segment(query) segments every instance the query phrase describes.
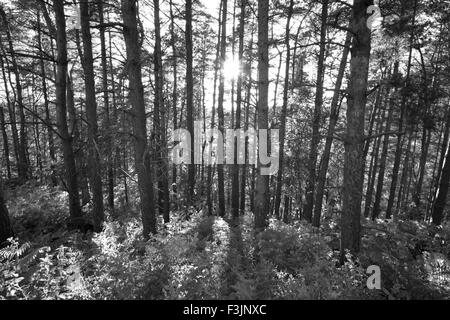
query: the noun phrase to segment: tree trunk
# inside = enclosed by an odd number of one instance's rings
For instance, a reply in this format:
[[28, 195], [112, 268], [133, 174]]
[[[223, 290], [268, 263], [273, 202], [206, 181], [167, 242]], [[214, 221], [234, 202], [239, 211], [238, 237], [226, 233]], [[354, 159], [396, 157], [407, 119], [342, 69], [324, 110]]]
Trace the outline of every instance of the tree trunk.
[[361, 208], [363, 185], [363, 167], [365, 111], [367, 96], [367, 91], [369, 64], [371, 47], [371, 32], [367, 26], [366, 12], [370, 3], [364, 0], [355, 0], [353, 4], [352, 25], [354, 34], [352, 50], [352, 56], [350, 64], [350, 74], [348, 104], [347, 109], [347, 132], [345, 140], [344, 182], [343, 191], [343, 208], [341, 226], [341, 260], [344, 261], [347, 249], [354, 254], [358, 253], [360, 249], [361, 212]]
[[[39, 61], [42, 77], [42, 90], [44, 102], [45, 114], [45, 119], [47, 127], [48, 127], [47, 132], [48, 145], [50, 160], [53, 162], [57, 159], [56, 158], [54, 144], [53, 131], [51, 127], [51, 120], [49, 104], [48, 91], [46, 77], [46, 71], [44, 59], [40, 59]], [[37, 14], [38, 18], [38, 49], [41, 53], [43, 51], [42, 42], [41, 22], [40, 17], [40, 11], [39, 9]]]
[[195, 178], [196, 173], [194, 145], [195, 141], [194, 132], [194, 120], [193, 89], [193, 65], [192, 22], [192, 0], [186, 0], [185, 8], [186, 10], [186, 27], [185, 31], [186, 45], [186, 98], [187, 128], [191, 136], [191, 143], [190, 164], [188, 167], [188, 197], [187, 197], [189, 205], [192, 205], [194, 200]]
[[5, 118], [3, 109], [3, 105], [0, 105], [0, 124], [2, 133], [3, 143], [3, 148], [7, 171], [7, 176], [10, 181], [11, 178], [11, 170], [10, 159], [9, 146], [8, 137], [6, 129]]
[[[222, 13], [222, 21], [220, 59], [221, 63], [220, 64], [219, 90], [218, 103], [218, 130], [223, 133], [224, 130], [224, 101], [225, 85], [224, 68], [226, 56], [227, 35], [226, 31], [227, 23], [227, 0], [223, 0]], [[218, 178], [218, 189], [219, 211], [218, 209], [219, 216], [224, 217], [225, 215], [225, 201], [224, 178], [224, 164], [217, 164]]]
[[341, 90], [343, 79], [345, 74], [352, 36], [349, 31], [347, 34], [338, 74], [330, 112], [330, 120], [324, 149], [317, 181], [317, 190], [314, 209], [313, 224], [316, 227], [320, 227], [320, 222], [322, 210], [322, 205], [328, 169], [331, 156], [331, 150], [336, 126], [339, 118], [340, 104]]
[[[375, 139], [372, 151], [371, 165], [369, 170], [367, 188], [365, 198], [365, 202], [364, 215], [366, 218], [370, 216], [370, 212], [372, 205], [373, 195], [379, 164], [379, 154], [381, 145], [382, 137], [380, 136]], [[381, 97], [384, 92], [381, 88], [381, 94], [379, 102], [381, 105], [380, 109], [380, 113], [378, 121], [377, 130], [376, 129], [377, 134], [381, 134], [383, 130], [383, 122], [386, 114], [386, 110], [383, 102]]]
[[56, 105], [58, 129], [62, 144], [64, 165], [66, 173], [66, 183], [69, 195], [69, 206], [71, 221], [70, 223], [76, 228], [82, 227], [81, 222], [81, 213], [75, 158], [72, 145], [72, 137], [69, 133], [67, 121], [66, 99], [67, 83], [67, 70], [68, 66], [67, 51], [66, 24], [64, 12], [64, 3], [58, 0], [54, 0], [53, 5], [55, 13], [56, 27], [57, 61], [56, 88]]
[[450, 182], [450, 149], [448, 145], [446, 151], [446, 156], [439, 185], [439, 187], [433, 209], [432, 216], [432, 220], [433, 224], [438, 226], [442, 223], [444, 216], [444, 212], [447, 202], [448, 193]]
[[154, 125], [156, 145], [156, 153], [158, 169], [158, 181], [159, 191], [158, 200], [160, 204], [160, 213], [164, 218], [165, 223], [170, 222], [170, 218], [168, 174], [168, 158], [165, 122], [165, 115], [163, 95], [164, 77], [162, 61], [161, 40], [159, 10], [160, 12], [159, 0], [153, 0], [154, 8], [155, 36], [154, 66], [155, 80]]
[[13, 147], [15, 159], [17, 164], [19, 163], [19, 158], [18, 149], [19, 141], [18, 132], [16, 124], [15, 109], [11, 102], [8, 84], [7, 83], [7, 76], [6, 76], [4, 60], [2, 55], [4, 52], [0, 38], [0, 46], [2, 50], [2, 54], [0, 53], [0, 66], [2, 70], [2, 75], [3, 81], [5, 85], [5, 93], [9, 116], [9, 120], [11, 124], [11, 130], [13, 141]]
[[1, 176], [0, 174], [0, 249], [1, 249], [4, 243], [10, 238], [14, 236], [10, 221], [9, 216], [8, 210], [6, 206], [6, 201], [3, 194], [3, 188]]
[[[241, 137], [236, 137], [238, 138], [234, 138], [234, 161], [232, 183], [232, 214], [235, 219], [239, 216], [240, 205], [239, 192], [239, 167], [238, 163], [239, 153], [237, 141]], [[238, 53], [240, 64], [243, 60], [244, 46], [244, 34], [245, 20], [246, 0], [240, 0], [240, 11], [239, 34], [239, 44]], [[241, 130], [241, 117], [242, 95], [243, 79], [243, 75], [240, 71], [237, 84], [236, 112], [236, 119], [235, 130]]]
[[[372, 213], [372, 219], [375, 220], [379, 217], [380, 211], [380, 207], [384, 184], [387, 160], [389, 145], [390, 138], [390, 134], [385, 134], [384, 138], [380, 163], [380, 172], [379, 170], [377, 185], [374, 205]], [[393, 96], [396, 94], [394, 93], [389, 102], [389, 108], [386, 126], [385, 131], [386, 133], [390, 132], [393, 117], [394, 107], [395, 102]], [[398, 73], [399, 70], [394, 70], [394, 76]], [[385, 218], [390, 219], [390, 216]], [[398, 69], [398, 64], [396, 68]]]
[[111, 115], [108, 86], [108, 70], [107, 57], [105, 33], [105, 27], [102, 25], [105, 23], [104, 14], [104, 0], [97, 0], [99, 18], [100, 28], [101, 63], [102, 73], [103, 108], [104, 106], [105, 118], [106, 143], [107, 163], [108, 198], [108, 205], [114, 216], [115, 203], [114, 202], [114, 151], [115, 149], [112, 141], [113, 137], [111, 125]]
[[312, 136], [308, 164], [308, 173], [306, 193], [306, 201], [304, 209], [304, 216], [307, 221], [312, 222], [312, 218], [314, 202], [314, 196], [316, 180], [316, 172], [318, 153], [318, 148], [320, 141], [320, 126], [323, 101], [325, 65], [325, 56], [328, 12], [328, 0], [322, 0], [321, 27], [320, 46], [320, 50], [318, 63], [316, 92], [314, 113], [312, 127]]
[[422, 131], [421, 152], [419, 168], [419, 177], [416, 184], [414, 194], [414, 202], [417, 208], [419, 208], [421, 201], [422, 191], [425, 174], [427, 170], [427, 164], [428, 154], [431, 138], [431, 131], [425, 127], [424, 123], [423, 133]]
[[[406, 110], [406, 105], [408, 97], [403, 94], [402, 102], [400, 108], [400, 115], [398, 128], [397, 145], [396, 153], [394, 163], [389, 197], [388, 204], [386, 212], [386, 216], [391, 216], [394, 205], [398, 179], [401, 162], [402, 154], [403, 135], [402, 133], [404, 125], [404, 121]], [[410, 78], [411, 67], [412, 61], [412, 53], [414, 41], [414, 30], [418, 0], [414, 0], [414, 5], [413, 20], [411, 30], [409, 46], [409, 55], [408, 59], [406, 79], [405, 84], [405, 88], [408, 86]]]
[[[253, 51], [253, 47], [254, 29], [252, 28], [250, 43], [248, 51], [249, 51], [248, 58], [248, 71], [247, 78], [248, 76], [247, 85], [246, 99], [245, 122], [245, 128], [246, 132], [249, 128], [250, 112], [251, 97], [252, 81], [252, 71]], [[246, 193], [247, 177], [249, 157], [249, 140], [246, 136], [245, 143], [245, 164], [242, 169], [241, 184], [241, 191], [240, 208], [241, 212], [245, 212], [246, 206]], [[253, 193], [253, 188], [250, 192]]]
[[277, 218], [280, 216], [280, 210], [282, 191], [283, 178], [284, 166], [284, 149], [286, 133], [286, 123], [288, 102], [289, 88], [289, 83], [290, 79], [289, 75], [291, 58], [290, 33], [290, 27], [292, 15], [293, 13], [294, 1], [290, 0], [288, 9], [286, 26], [285, 31], [285, 39], [284, 39], [286, 50], [285, 75], [283, 93], [283, 103], [281, 112], [280, 127], [280, 159], [279, 170], [277, 175], [276, 194], [275, 196], [274, 213]]
[[[264, 130], [268, 130], [268, 100], [269, 78], [269, 55], [268, 32], [268, 24], [269, 0], [260, 0], [258, 3], [258, 89], [259, 93], [258, 102], [258, 131]], [[269, 191], [269, 176], [260, 174], [265, 165], [261, 161], [260, 157], [258, 157], [258, 162], [257, 175], [256, 179], [254, 212], [255, 216], [255, 228], [257, 232], [263, 230], [267, 225], [267, 217], [269, 210], [269, 202], [270, 198]], [[259, 146], [258, 150], [261, 150], [261, 143], [267, 143], [267, 141], [262, 142], [259, 138]]]
[[134, 124], [133, 125], [135, 141], [135, 160], [138, 179], [138, 185], [140, 197], [144, 239], [149, 239], [150, 233], [156, 234], [157, 230], [154, 202], [151, 161], [147, 139], [146, 115], [144, 95], [142, 80], [142, 71], [141, 52], [139, 34], [137, 27], [137, 9], [135, 0], [122, 0], [121, 3], [124, 27], [123, 32], [126, 45], [127, 58], [128, 62], [128, 71], [130, 91], [129, 96], [133, 111]]
[[16, 102], [18, 106], [20, 122], [19, 136], [20, 140], [18, 147], [19, 147], [18, 151], [19, 159], [18, 167], [19, 179], [23, 182], [27, 180], [30, 176], [28, 171], [30, 170], [27, 155], [28, 146], [27, 139], [26, 120], [25, 115], [23, 97], [23, 90], [20, 77], [19, 68], [16, 59], [15, 49], [14, 48], [8, 21], [5, 13], [2, 7], [0, 7], [0, 15], [3, 21], [3, 25], [6, 32], [7, 40], [11, 57], [12, 69], [15, 77], [16, 95]]
[[103, 197], [101, 171], [98, 137], [97, 108], [95, 88], [92, 42], [90, 31], [90, 24], [89, 5], [88, 0], [81, 0], [80, 5], [81, 25], [84, 54], [83, 64], [86, 98], [86, 115], [88, 126], [88, 155], [89, 177], [91, 190], [93, 197], [93, 206], [94, 228], [94, 232], [101, 232], [103, 227], [104, 218]]
[[[219, 11], [218, 34], [218, 38], [216, 48], [216, 53], [214, 71], [213, 94], [212, 111], [211, 124], [211, 128], [215, 128], [216, 104], [216, 94], [218, 75], [220, 64], [221, 40], [222, 18], [221, 14], [223, 7], [223, 0], [221, 0], [220, 5]], [[213, 183], [212, 184], [213, 177], [213, 173], [214, 169], [212, 165], [209, 165], [207, 175], [207, 198], [208, 214], [211, 216], [213, 213], [213, 201], [211, 193], [212, 193], [212, 189]], [[209, 146], [209, 152], [212, 152], [211, 146]], [[213, 143], [211, 139], [210, 144]]]
[[[169, 5], [170, 3], [170, 27], [171, 45], [173, 57], [173, 89], [172, 94], [173, 126], [174, 130], [178, 130], [178, 117], [177, 113], [178, 93], [178, 53], [176, 48], [175, 27], [175, 19], [173, 11], [173, 2], [174, 1], [170, 0]], [[177, 165], [173, 163], [172, 170], [172, 190], [176, 195], [177, 191]], [[174, 206], [178, 206], [177, 200]]]

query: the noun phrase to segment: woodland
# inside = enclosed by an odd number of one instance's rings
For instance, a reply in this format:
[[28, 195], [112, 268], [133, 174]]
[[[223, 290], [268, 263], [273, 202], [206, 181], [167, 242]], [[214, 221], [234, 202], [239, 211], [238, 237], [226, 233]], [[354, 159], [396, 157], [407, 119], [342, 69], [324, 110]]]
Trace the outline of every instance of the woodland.
[[[450, 137], [450, 1], [435, 0], [0, 0], [0, 300], [442, 300], [450, 298]], [[197, 126], [204, 132], [211, 130], [238, 132], [223, 147], [217, 139], [199, 135]], [[175, 132], [184, 130], [189, 148], [180, 149]], [[231, 163], [216, 161], [225, 150], [233, 150]], [[265, 158], [270, 155], [278, 170], [271, 175], [263, 174], [270, 165]], [[258, 140], [244, 134], [250, 130], [260, 132]]]

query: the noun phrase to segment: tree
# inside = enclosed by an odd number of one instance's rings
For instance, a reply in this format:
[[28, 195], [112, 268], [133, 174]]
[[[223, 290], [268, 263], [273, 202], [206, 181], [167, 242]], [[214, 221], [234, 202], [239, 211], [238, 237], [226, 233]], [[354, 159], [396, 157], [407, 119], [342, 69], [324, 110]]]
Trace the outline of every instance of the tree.
[[88, 0], [82, 0], [80, 4], [81, 26], [84, 51], [83, 64], [86, 98], [86, 114], [88, 125], [88, 151], [89, 177], [91, 189], [93, 196], [94, 231], [101, 232], [104, 219], [103, 196], [100, 159], [98, 137], [97, 108], [95, 86], [93, 58], [92, 43], [90, 31], [89, 14], [89, 4]]
[[[269, 77], [269, 49], [268, 30], [269, 0], [260, 0], [258, 4], [258, 87], [259, 97], [257, 110], [258, 124], [258, 130], [268, 130], [268, 99]], [[267, 225], [267, 217], [269, 210], [269, 176], [260, 174], [265, 166], [261, 161], [260, 157], [258, 157], [258, 174], [256, 179], [254, 212], [255, 216], [255, 229], [259, 231], [263, 230]], [[263, 142], [259, 139], [258, 150], [261, 150], [261, 144], [268, 141]]]
[[[240, 205], [239, 190], [239, 174], [238, 155], [239, 153], [237, 141], [241, 137], [235, 137], [234, 140], [234, 161], [232, 181], [232, 214], [235, 219], [239, 216]], [[246, 0], [240, 0], [240, 8], [239, 37], [239, 44], [238, 53], [239, 61], [241, 64], [243, 60], [244, 48], [244, 32], [245, 22]], [[235, 130], [241, 130], [241, 115], [242, 99], [243, 79], [243, 75], [240, 71], [238, 78], [237, 87], [236, 110], [236, 119]]]
[[3, 188], [1, 176], [0, 177], [0, 249], [6, 240], [14, 236], [9, 217], [8, 208], [7, 210], [6, 201], [3, 192]]
[[123, 20], [123, 33], [126, 45], [129, 83], [129, 96], [130, 102], [133, 108], [133, 132], [135, 140], [135, 162], [138, 179], [138, 183], [141, 205], [141, 211], [143, 227], [143, 235], [145, 239], [149, 238], [150, 233], [156, 234], [157, 230], [154, 202], [151, 161], [150, 150], [147, 141], [146, 114], [142, 78], [141, 48], [138, 29], [136, 0], [122, 0], [121, 5]]
[[[227, 10], [228, 4], [227, 0], [222, 0], [222, 28], [221, 33], [220, 56], [220, 73], [219, 82], [218, 105], [218, 128], [221, 133], [224, 129], [224, 104], [225, 84], [224, 67], [225, 67], [227, 39], [227, 20], [228, 12]], [[225, 216], [225, 198], [224, 175], [224, 164], [217, 164], [218, 180], [218, 194], [219, 208], [218, 212], [221, 217]]]
[[314, 208], [313, 223], [314, 227], [320, 227], [320, 222], [322, 211], [322, 204], [324, 195], [326, 179], [331, 155], [331, 150], [333, 142], [333, 137], [335, 133], [336, 126], [338, 122], [340, 109], [340, 104], [342, 104], [341, 93], [341, 88], [348, 60], [352, 36], [351, 32], [347, 32], [346, 40], [345, 42], [336, 83], [330, 110], [330, 118], [325, 145], [319, 170], [317, 180], [317, 188]]
[[69, 133], [67, 118], [66, 100], [67, 88], [67, 70], [68, 66], [67, 53], [67, 48], [66, 25], [64, 10], [64, 4], [58, 0], [53, 0], [53, 6], [55, 14], [56, 34], [57, 60], [56, 87], [56, 109], [58, 128], [58, 133], [61, 140], [63, 152], [63, 158], [66, 176], [66, 183], [69, 195], [70, 226], [74, 228], [79, 228], [83, 227], [82, 214], [80, 204], [79, 193], [75, 160], [72, 143], [72, 137]]
[[[400, 109], [400, 116], [398, 121], [397, 148], [395, 156], [394, 164], [391, 182], [389, 198], [386, 213], [386, 217], [391, 217], [394, 205], [398, 179], [402, 156], [403, 132], [406, 109], [406, 106], [409, 98], [405, 95], [403, 95], [401, 104]], [[414, 4], [412, 18], [412, 25], [409, 40], [409, 53], [407, 66], [406, 79], [404, 86], [404, 90], [409, 86], [410, 82], [410, 77], [411, 73], [413, 52], [414, 40], [414, 29], [416, 18], [418, 2], [420, 0], [414, 0]], [[407, 166], [408, 165], [408, 161], [405, 161], [404, 165]]]
[[164, 220], [167, 224], [170, 219], [169, 194], [168, 177], [167, 177], [169, 168], [167, 163], [168, 159], [166, 136], [166, 132], [164, 102], [163, 95], [164, 77], [162, 61], [161, 42], [160, 20], [159, 15], [159, 0], [154, 0], [155, 32], [154, 70], [155, 82], [154, 122], [154, 132], [156, 143], [156, 153], [158, 168], [158, 184], [159, 194], [158, 198], [160, 214], [164, 215]]
[[328, 5], [328, 0], [322, 0], [321, 26], [320, 45], [320, 49], [318, 62], [316, 91], [314, 113], [313, 117], [312, 130], [313, 128], [308, 165], [308, 176], [306, 194], [306, 201], [304, 209], [304, 216], [307, 221], [312, 222], [312, 217], [314, 202], [314, 196], [316, 180], [316, 172], [318, 152], [318, 147], [320, 140], [320, 126], [322, 110], [324, 88], [325, 60], [326, 37], [327, 31]]
[[432, 220], [433, 224], [438, 226], [442, 223], [444, 216], [444, 210], [447, 204], [448, 192], [450, 184], [450, 150], [448, 146], [442, 151], [446, 154], [443, 168], [442, 169], [442, 174], [440, 179], [439, 188], [437, 192], [436, 199], [433, 207], [432, 216]]
[[194, 131], [194, 104], [193, 97], [194, 93], [193, 66], [193, 58], [192, 35], [192, 0], [186, 0], [185, 6], [186, 22], [185, 34], [186, 52], [186, 106], [187, 128], [191, 136], [190, 164], [188, 167], [188, 202], [191, 206], [194, 200], [195, 184], [195, 178], [196, 172], [195, 172]]
[[[98, 14], [99, 14], [100, 34], [101, 58], [102, 80], [103, 100], [103, 104], [105, 115], [105, 127], [107, 134], [107, 144], [106, 148], [107, 156], [107, 170], [108, 192], [108, 202], [110, 210], [114, 212], [115, 205], [114, 200], [114, 153], [111, 123], [111, 110], [108, 87], [108, 68], [105, 31], [104, 6], [104, 0], [97, 0]], [[111, 86], [114, 86], [113, 81]], [[111, 73], [113, 77], [113, 72], [111, 72]]]
[[279, 217], [279, 213], [281, 201], [282, 186], [283, 182], [284, 159], [284, 155], [286, 136], [286, 123], [288, 102], [290, 74], [291, 51], [290, 40], [290, 30], [291, 20], [293, 12], [294, 6], [294, 1], [290, 0], [288, 9], [286, 26], [285, 31], [285, 37], [284, 41], [286, 49], [285, 74], [283, 93], [283, 103], [281, 112], [280, 129], [280, 165], [277, 177], [277, 186], [275, 198], [275, 207], [274, 209], [276, 217]]
[[23, 93], [23, 89], [20, 76], [19, 67], [16, 58], [16, 54], [14, 46], [10, 28], [5, 11], [4, 12], [3, 6], [0, 6], [0, 17], [2, 21], [3, 26], [6, 31], [7, 40], [11, 57], [12, 68], [15, 78], [15, 83], [16, 89], [15, 93], [16, 97], [16, 102], [18, 106], [20, 122], [20, 126], [19, 135], [20, 138], [18, 146], [18, 169], [19, 177], [22, 181], [26, 181], [30, 177], [30, 173], [29, 162], [27, 156], [27, 150], [28, 146], [26, 124], [26, 117], [24, 108]]
[[358, 253], [360, 249], [361, 212], [361, 208], [363, 184], [363, 161], [364, 139], [365, 111], [367, 96], [367, 91], [370, 55], [371, 51], [371, 32], [367, 24], [367, 9], [372, 4], [371, 1], [359, 0], [355, 0], [353, 4], [352, 15], [352, 29], [354, 36], [352, 43], [351, 59], [350, 64], [350, 77], [348, 89], [347, 108], [347, 128], [345, 140], [344, 182], [343, 189], [343, 208], [341, 224], [341, 260], [344, 261], [347, 249], [354, 254]]

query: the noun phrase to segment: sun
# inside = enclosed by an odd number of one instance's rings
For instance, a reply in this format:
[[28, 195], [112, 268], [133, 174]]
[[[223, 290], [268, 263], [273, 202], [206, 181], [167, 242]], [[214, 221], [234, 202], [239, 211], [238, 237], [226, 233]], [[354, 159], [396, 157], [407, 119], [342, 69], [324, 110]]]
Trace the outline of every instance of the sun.
[[223, 73], [225, 80], [229, 81], [236, 80], [239, 76], [241, 72], [241, 65], [239, 59], [235, 58], [236, 57], [228, 56], [224, 63], [223, 72]]

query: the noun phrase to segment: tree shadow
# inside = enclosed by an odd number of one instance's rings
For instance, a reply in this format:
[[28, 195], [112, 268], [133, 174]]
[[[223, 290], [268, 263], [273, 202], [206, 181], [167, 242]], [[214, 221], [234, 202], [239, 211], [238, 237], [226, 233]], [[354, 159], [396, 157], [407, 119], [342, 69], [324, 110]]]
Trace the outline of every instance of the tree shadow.
[[226, 261], [220, 291], [221, 296], [223, 299], [238, 300], [240, 297], [237, 289], [237, 285], [240, 280], [240, 276], [245, 272], [245, 266], [250, 262], [245, 258], [242, 230], [239, 219], [232, 219], [227, 221], [230, 227], [230, 237]]

